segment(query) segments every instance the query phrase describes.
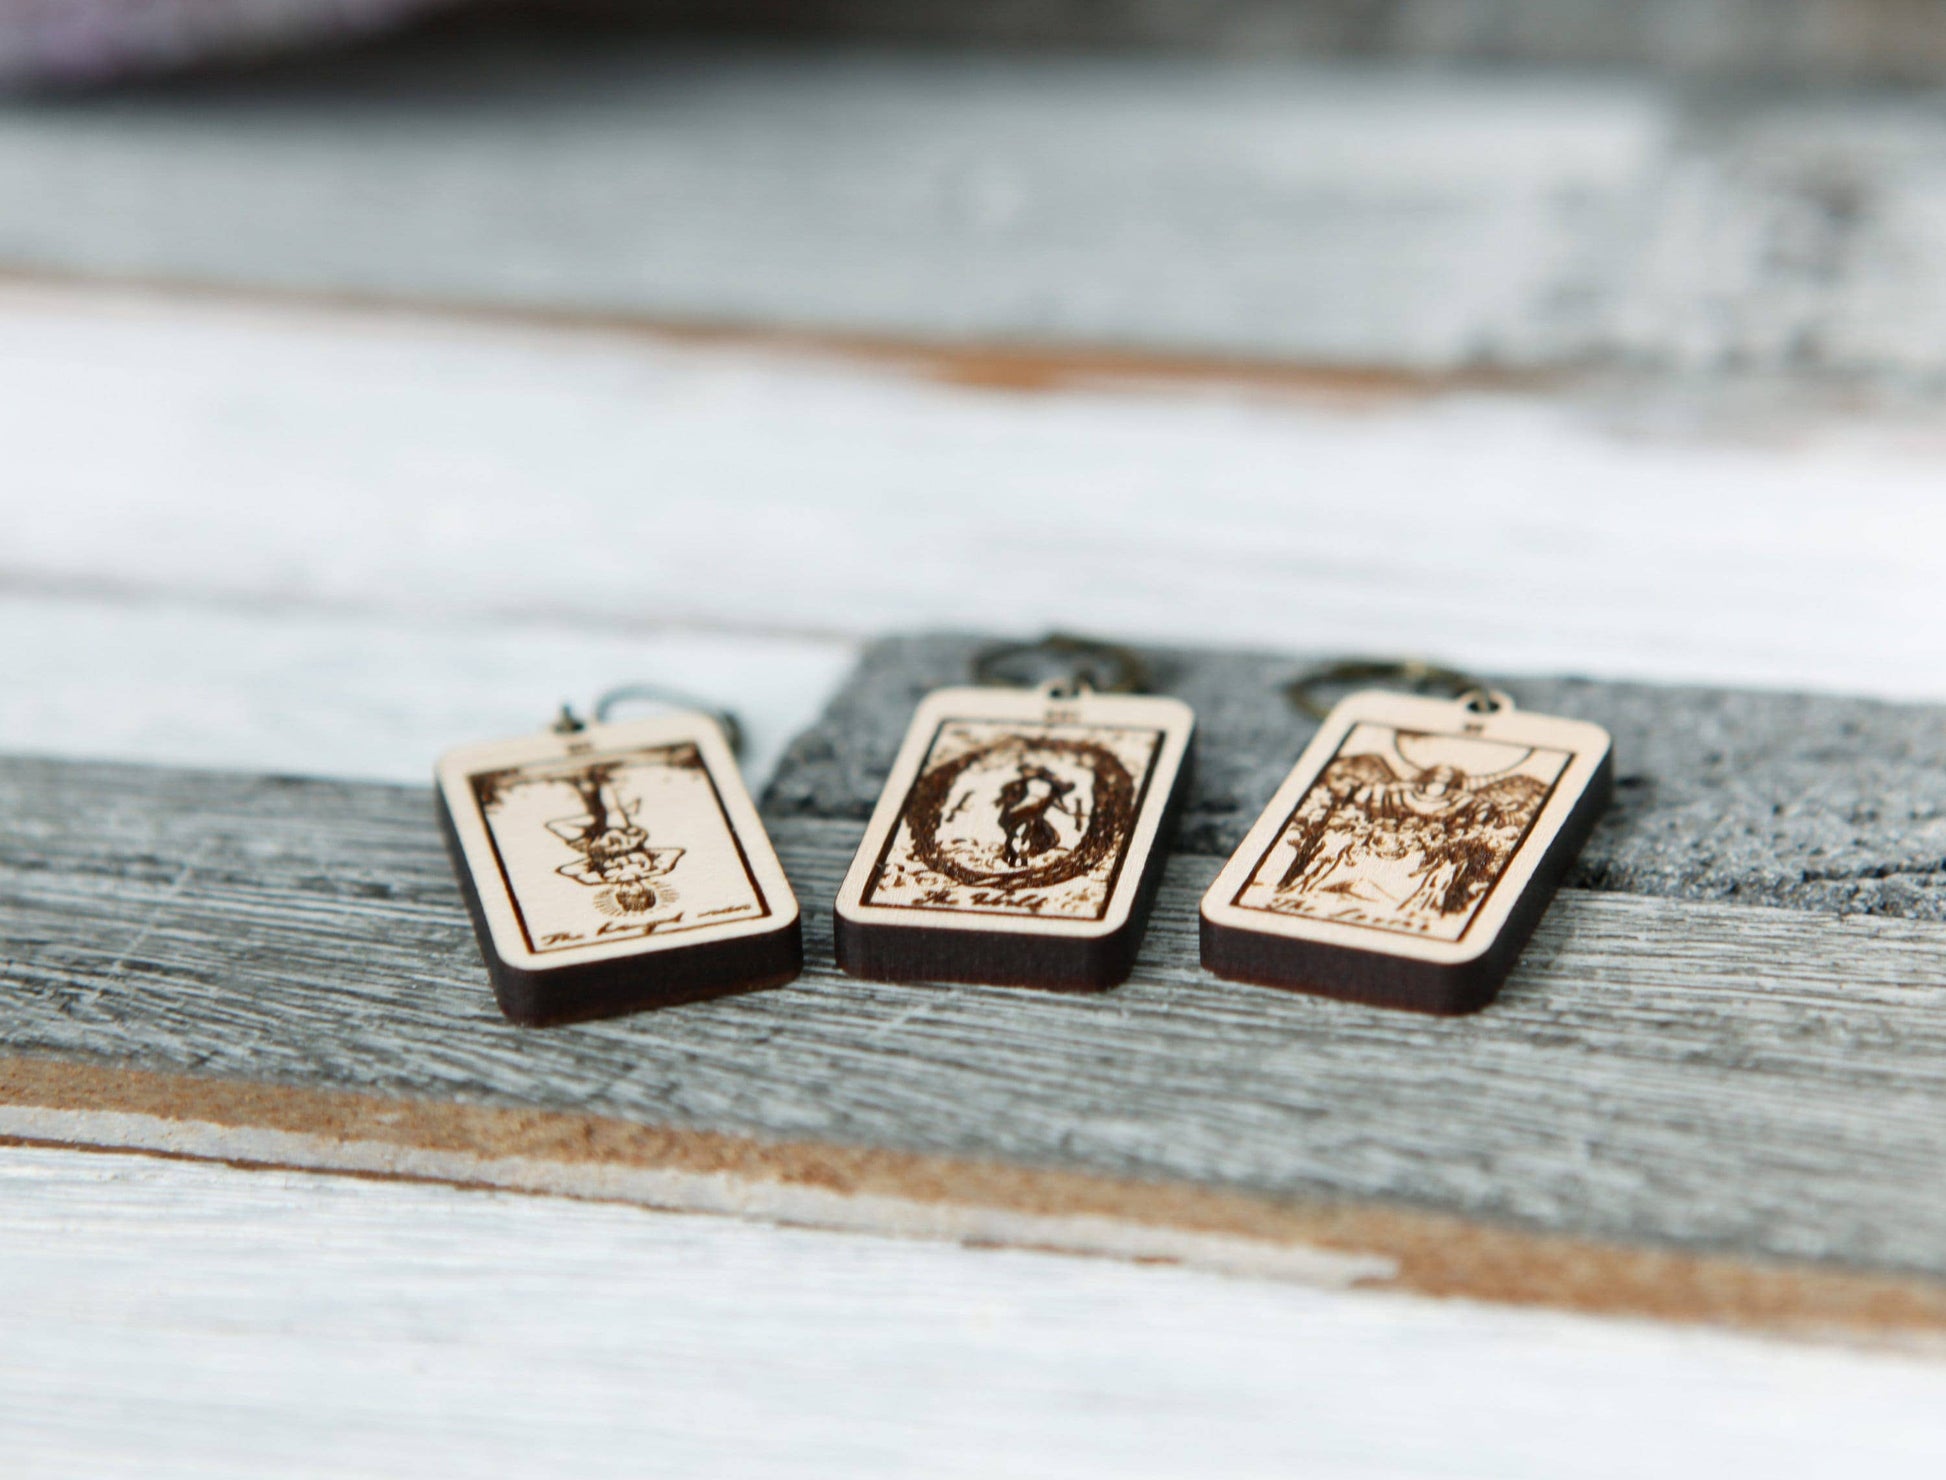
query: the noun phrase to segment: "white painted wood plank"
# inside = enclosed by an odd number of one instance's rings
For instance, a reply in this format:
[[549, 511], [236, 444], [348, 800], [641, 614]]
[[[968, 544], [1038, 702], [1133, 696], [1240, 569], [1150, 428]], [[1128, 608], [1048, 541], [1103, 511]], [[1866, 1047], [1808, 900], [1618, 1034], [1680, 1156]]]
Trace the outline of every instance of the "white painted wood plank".
[[19, 1480], [75, 1476], [641, 1475], [692, 1476], [1270, 1476], [1632, 1480], [1644, 1474], [1931, 1477], [1946, 1447], [1946, 1363], [1765, 1344], [1735, 1337], [1399, 1297], [1357, 1296], [1018, 1252], [984, 1252], [486, 1193], [9, 1147], [0, 1153], [0, 1441]]
[[0, 590], [226, 602], [250, 612], [342, 610], [404, 624], [548, 624], [608, 633], [699, 625], [842, 636], [931, 624], [1030, 631], [1054, 624], [1162, 639], [1356, 652], [1431, 651], [1472, 667], [1817, 687], [1915, 697], [1946, 696], [1946, 637], [1935, 608], [1946, 579], [1946, 446], [1924, 420], [1794, 415], [1738, 430], [1595, 403], [1472, 394], [1337, 401], [1258, 391], [1115, 387], [1036, 396], [947, 385], [843, 361], [639, 337], [13, 289], [0, 294], [0, 444], [6, 448]]
[[541, 622], [414, 619], [394, 612], [371, 618], [340, 611], [212, 607], [192, 602], [0, 595], [0, 663], [8, 698], [0, 707], [0, 751], [423, 783], [437, 755], [461, 743], [523, 734], [546, 726], [564, 701], [585, 713], [599, 694], [630, 681], [653, 682], [735, 710], [745, 731], [744, 772], [760, 789], [789, 740], [813, 719], [855, 655], [845, 640], [614, 624], [598, 630]]

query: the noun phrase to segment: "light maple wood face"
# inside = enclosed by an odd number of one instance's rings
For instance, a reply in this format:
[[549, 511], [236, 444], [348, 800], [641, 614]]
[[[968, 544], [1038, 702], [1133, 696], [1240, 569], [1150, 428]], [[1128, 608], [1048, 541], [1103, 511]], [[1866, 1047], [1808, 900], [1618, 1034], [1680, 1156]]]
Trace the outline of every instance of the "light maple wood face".
[[937, 691], [921, 702], [836, 905], [847, 921], [912, 927], [1074, 936], [1108, 934], [1127, 923], [1143, 870], [1177, 781], [1195, 719], [1187, 706], [1167, 698], [1089, 694], [1057, 699], [1036, 691], [964, 687]]
[[1593, 724], [1513, 711], [1477, 714], [1456, 703], [1367, 690], [1341, 701], [1204, 897], [1202, 916], [1216, 926], [1436, 962], [1463, 962], [1485, 953], [1609, 752], [1608, 732]]
[[634, 722], [595, 726], [571, 735], [544, 734], [453, 751], [438, 763], [437, 778], [497, 952], [503, 961], [528, 971], [617, 959], [782, 929], [795, 919], [798, 907], [717, 724], [705, 714], [687, 712]]

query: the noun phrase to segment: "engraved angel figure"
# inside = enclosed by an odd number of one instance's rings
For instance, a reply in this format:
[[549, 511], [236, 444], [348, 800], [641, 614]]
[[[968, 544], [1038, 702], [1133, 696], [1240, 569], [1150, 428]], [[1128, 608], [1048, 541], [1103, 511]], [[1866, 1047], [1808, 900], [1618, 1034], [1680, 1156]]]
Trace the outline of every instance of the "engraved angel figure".
[[[1293, 819], [1288, 838], [1293, 853], [1274, 890], [1280, 897], [1323, 893], [1390, 900], [1390, 910], [1404, 917], [1447, 917], [1466, 914], [1490, 886], [1547, 792], [1536, 778], [1507, 770], [1476, 777], [1451, 764], [1435, 764], [1400, 776], [1383, 756], [1367, 753], [1335, 761]], [[1388, 879], [1400, 879], [1396, 894]]]
[[672, 870], [685, 850], [677, 847], [650, 847], [647, 831], [634, 820], [639, 803], [627, 801], [613, 789], [611, 768], [595, 767], [580, 776], [567, 778], [582, 800], [584, 811], [579, 815], [547, 822], [546, 828], [581, 856], [573, 862], [559, 867], [556, 872], [583, 885], [607, 890], [596, 901], [609, 913], [642, 914], [673, 897], [672, 889], [654, 884]]

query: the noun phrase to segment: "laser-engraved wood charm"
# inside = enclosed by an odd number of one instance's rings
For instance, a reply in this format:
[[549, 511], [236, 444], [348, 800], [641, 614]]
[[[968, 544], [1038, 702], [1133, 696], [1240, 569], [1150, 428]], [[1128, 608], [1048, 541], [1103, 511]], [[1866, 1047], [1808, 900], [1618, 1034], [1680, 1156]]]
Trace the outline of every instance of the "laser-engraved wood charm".
[[801, 969], [798, 905], [719, 727], [709, 715], [686, 712], [470, 747], [444, 755], [435, 770], [442, 824], [499, 1004], [510, 1020], [535, 1025], [581, 1019], [781, 984]]
[[1471, 1012], [1492, 1000], [1611, 794], [1610, 735], [1594, 724], [1518, 712], [1496, 695], [1497, 708], [1367, 690], [1340, 702], [1202, 900], [1201, 949], [1204, 967], [1226, 978], [1435, 1013]]
[[1186, 775], [1194, 713], [1179, 701], [1159, 697], [970, 687], [935, 691], [920, 704], [836, 903], [836, 950], [842, 970], [878, 980], [947, 980], [1079, 990], [1106, 988], [1125, 979], [1131, 968]]

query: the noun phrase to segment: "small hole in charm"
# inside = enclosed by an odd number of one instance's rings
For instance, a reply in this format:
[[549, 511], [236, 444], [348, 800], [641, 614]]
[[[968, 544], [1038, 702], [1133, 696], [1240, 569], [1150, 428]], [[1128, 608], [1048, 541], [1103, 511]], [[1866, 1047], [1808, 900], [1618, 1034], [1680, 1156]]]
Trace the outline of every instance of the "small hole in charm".
[[1458, 703], [1471, 713], [1483, 715], [1499, 714], [1511, 711], [1515, 706], [1511, 697], [1501, 691], [1482, 688], [1475, 688], [1460, 696]]

